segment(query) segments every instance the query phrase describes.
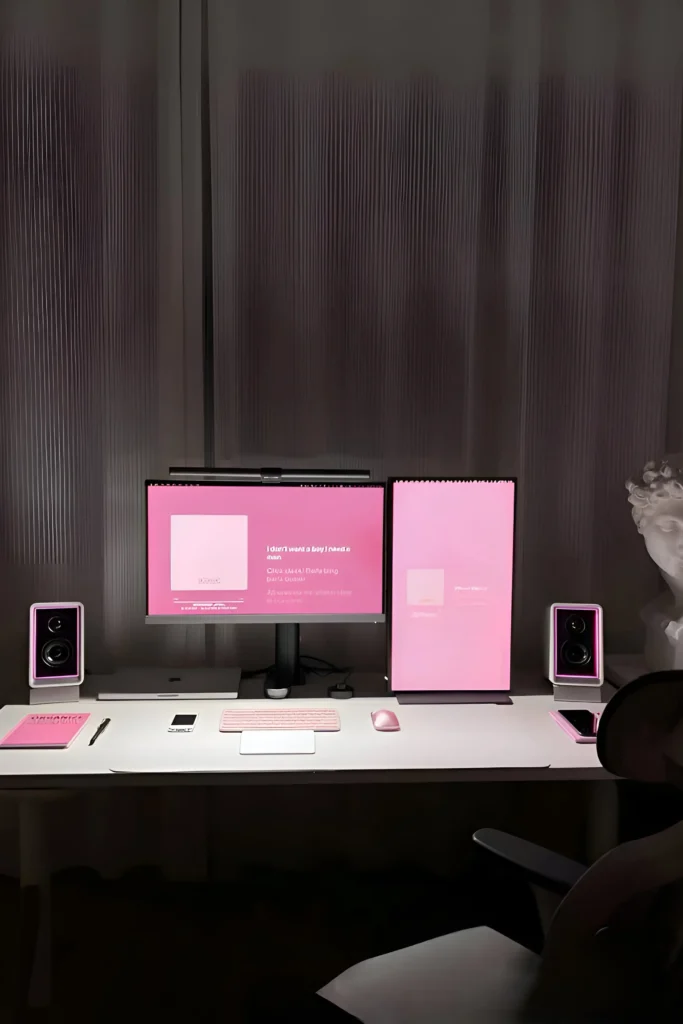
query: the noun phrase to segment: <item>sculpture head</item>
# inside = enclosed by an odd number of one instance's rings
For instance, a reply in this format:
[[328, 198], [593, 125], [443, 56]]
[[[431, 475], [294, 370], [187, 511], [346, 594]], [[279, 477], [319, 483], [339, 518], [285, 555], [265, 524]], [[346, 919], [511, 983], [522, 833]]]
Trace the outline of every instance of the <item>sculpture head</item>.
[[640, 477], [627, 481], [626, 486], [629, 492], [628, 501], [633, 505], [632, 514], [638, 530], [642, 534], [649, 555], [665, 576], [683, 583], [683, 469], [676, 465], [675, 457], [667, 457], [657, 465], [654, 461], [647, 463]]

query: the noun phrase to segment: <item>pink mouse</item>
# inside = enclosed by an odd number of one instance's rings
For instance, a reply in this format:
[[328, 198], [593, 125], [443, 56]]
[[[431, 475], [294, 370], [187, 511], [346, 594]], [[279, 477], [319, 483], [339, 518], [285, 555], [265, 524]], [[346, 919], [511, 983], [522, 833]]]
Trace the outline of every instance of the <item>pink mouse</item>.
[[376, 731], [390, 732], [393, 731], [400, 731], [400, 725], [397, 717], [393, 711], [383, 709], [372, 712], [371, 717], [373, 726]]

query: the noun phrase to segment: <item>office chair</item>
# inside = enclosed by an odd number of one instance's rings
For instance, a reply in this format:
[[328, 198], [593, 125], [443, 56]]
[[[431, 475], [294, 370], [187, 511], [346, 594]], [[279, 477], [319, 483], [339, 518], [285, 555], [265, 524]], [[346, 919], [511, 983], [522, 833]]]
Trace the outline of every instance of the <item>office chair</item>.
[[[683, 1012], [683, 821], [660, 833], [618, 846], [588, 868], [497, 830], [483, 829], [473, 835], [477, 847], [515, 867], [531, 885], [552, 893], [559, 902], [540, 955], [488, 928], [474, 928], [447, 935], [359, 963], [322, 988], [317, 995], [321, 1007], [325, 1002], [334, 1010], [329, 1020], [354, 1020], [369, 1024], [509, 1024], [513, 1021], [662, 1020]], [[647, 674], [616, 693], [602, 714], [596, 749], [602, 765], [615, 776], [641, 781], [669, 782], [683, 788], [683, 671]]]

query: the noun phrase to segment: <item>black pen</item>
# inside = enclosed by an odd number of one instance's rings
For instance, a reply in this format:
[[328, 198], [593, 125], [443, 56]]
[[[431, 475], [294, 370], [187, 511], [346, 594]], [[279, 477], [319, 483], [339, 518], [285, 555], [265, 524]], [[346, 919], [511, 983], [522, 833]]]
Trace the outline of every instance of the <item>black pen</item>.
[[110, 718], [105, 718], [101, 723], [94, 734], [89, 742], [89, 746], [93, 745], [98, 738], [103, 732], [106, 728], [110, 722]]

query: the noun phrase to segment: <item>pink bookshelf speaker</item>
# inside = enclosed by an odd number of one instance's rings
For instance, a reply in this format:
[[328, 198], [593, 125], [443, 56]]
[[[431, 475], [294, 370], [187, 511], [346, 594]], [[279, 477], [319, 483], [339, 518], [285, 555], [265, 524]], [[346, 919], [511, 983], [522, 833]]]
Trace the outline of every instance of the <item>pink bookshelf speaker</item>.
[[553, 685], [556, 700], [600, 701], [604, 675], [603, 652], [603, 613], [601, 605], [584, 603], [553, 603], [548, 610], [546, 629], [546, 676]]
[[54, 703], [78, 700], [79, 694], [78, 688], [84, 681], [84, 606], [78, 602], [34, 603], [30, 609], [29, 636], [29, 675], [30, 703]]

